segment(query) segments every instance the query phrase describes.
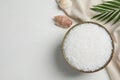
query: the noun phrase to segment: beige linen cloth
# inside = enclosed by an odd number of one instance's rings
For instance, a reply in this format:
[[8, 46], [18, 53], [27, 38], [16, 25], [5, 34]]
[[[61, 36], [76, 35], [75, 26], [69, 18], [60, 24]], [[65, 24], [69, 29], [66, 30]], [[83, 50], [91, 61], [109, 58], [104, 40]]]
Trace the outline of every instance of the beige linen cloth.
[[104, 1], [109, 1], [107, 0], [57, 0], [55, 1], [59, 4], [58, 5], [61, 9], [62, 10], [66, 13], [65, 14], [72, 18], [74, 20], [76, 20], [77, 18], [78, 22], [91, 21], [97, 22], [105, 26], [111, 34], [114, 40], [115, 51], [114, 52], [114, 56], [112, 60], [109, 64], [110, 65], [107, 65], [106, 69], [109, 75], [111, 80], [120, 80], [120, 23], [113, 25], [109, 24], [111, 23], [107, 24], [104, 24], [101, 22], [96, 21], [91, 19], [91, 17], [97, 14], [97, 13], [89, 9], [94, 5], [98, 5], [96, 4], [104, 3]]

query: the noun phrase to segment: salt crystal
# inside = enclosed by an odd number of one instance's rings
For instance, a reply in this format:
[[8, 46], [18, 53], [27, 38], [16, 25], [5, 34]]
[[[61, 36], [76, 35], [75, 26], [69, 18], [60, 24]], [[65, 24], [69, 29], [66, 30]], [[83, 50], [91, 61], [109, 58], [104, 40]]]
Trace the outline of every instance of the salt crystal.
[[78, 70], [84, 71], [87, 72], [92, 72], [96, 71], [100, 69], [104, 66], [110, 61], [113, 49], [112, 40], [112, 38], [111, 38], [109, 33], [101, 26], [97, 24], [89, 22], [90, 23], [84, 23], [77, 26], [73, 28], [67, 33], [65, 38], [64, 40], [63, 47], [63, 51], [65, 58], [70, 65]]

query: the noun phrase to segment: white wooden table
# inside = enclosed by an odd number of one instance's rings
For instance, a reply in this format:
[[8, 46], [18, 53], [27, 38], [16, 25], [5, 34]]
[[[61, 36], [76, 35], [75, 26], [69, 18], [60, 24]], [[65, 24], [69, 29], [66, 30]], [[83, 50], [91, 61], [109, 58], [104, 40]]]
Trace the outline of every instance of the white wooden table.
[[92, 74], [85, 74], [78, 72], [77, 72], [67, 65], [64, 60], [62, 55], [61, 54], [60, 49], [61, 43], [65, 33], [66, 33], [67, 29], [63, 29], [55, 26], [53, 20], [52, 20], [55, 15], [63, 14], [62, 11], [58, 10], [57, 7], [55, 0], [0, 0], [0, 80], [109, 80], [108, 75], [107, 75], [105, 70], [100, 71]]

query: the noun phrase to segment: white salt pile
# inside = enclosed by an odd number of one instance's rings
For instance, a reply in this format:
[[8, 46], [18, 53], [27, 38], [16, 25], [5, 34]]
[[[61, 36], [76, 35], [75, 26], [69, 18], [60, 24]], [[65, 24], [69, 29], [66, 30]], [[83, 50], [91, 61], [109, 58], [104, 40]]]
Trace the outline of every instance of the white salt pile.
[[112, 53], [113, 49], [112, 40], [109, 33], [101, 26], [97, 24], [89, 22], [88, 23], [84, 23], [77, 26], [71, 29], [66, 35], [65, 40], [64, 38], [63, 49], [63, 53], [66, 60], [70, 65], [78, 70], [85, 72], [93, 72], [97, 71], [101, 69], [109, 62], [112, 57], [113, 51]]

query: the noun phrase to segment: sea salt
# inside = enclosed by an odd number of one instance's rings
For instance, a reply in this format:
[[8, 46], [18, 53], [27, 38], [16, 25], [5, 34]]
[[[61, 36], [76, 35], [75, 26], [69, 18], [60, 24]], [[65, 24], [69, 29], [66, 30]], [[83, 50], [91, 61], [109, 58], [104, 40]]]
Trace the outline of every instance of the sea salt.
[[99, 25], [92, 23], [84, 23], [82, 24], [77, 26], [70, 30], [68, 34], [66, 36], [64, 40], [63, 47], [63, 52], [66, 59], [70, 65], [79, 70], [86, 71], [94, 71], [99, 69], [103, 67], [109, 60], [111, 56], [113, 47], [112, 44], [112, 40], [110, 36], [106, 30]]

